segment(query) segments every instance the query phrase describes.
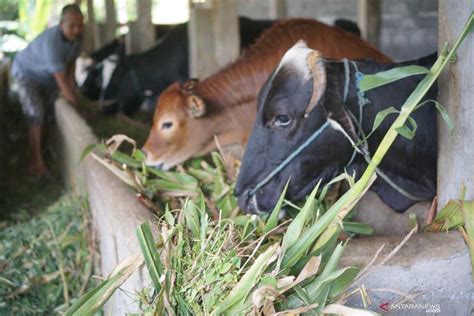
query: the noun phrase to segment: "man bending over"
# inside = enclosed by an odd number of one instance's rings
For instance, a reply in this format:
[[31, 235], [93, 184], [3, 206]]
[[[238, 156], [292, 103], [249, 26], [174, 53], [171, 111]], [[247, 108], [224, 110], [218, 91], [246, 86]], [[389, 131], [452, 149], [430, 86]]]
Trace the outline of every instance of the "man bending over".
[[49, 173], [42, 155], [42, 133], [45, 116], [52, 116], [56, 97], [59, 89], [66, 100], [73, 104], [77, 101], [75, 92], [74, 73], [74, 62], [79, 53], [83, 28], [83, 15], [78, 5], [72, 4], [65, 6], [62, 10], [60, 24], [46, 30], [36, 38], [22, 51], [17, 54], [13, 63], [12, 72], [18, 83], [18, 89], [21, 106], [29, 124], [28, 137], [29, 145], [31, 152], [31, 159], [29, 170], [31, 174], [40, 177], [49, 175]]

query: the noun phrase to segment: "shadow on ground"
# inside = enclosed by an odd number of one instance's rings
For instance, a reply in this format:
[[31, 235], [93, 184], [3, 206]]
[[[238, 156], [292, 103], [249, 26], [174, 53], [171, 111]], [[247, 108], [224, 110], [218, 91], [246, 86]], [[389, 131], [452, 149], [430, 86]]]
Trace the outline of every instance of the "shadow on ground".
[[54, 203], [64, 191], [60, 178], [57, 161], [57, 156], [54, 150], [52, 138], [53, 130], [53, 123], [49, 123], [46, 134], [46, 139], [44, 145], [44, 152], [48, 166], [53, 174], [53, 178], [49, 179], [36, 179], [28, 174], [28, 164], [29, 154], [27, 138], [27, 125], [22, 113], [20, 107], [16, 102], [3, 107], [0, 114], [0, 124], [2, 131], [0, 134], [0, 221], [9, 220], [25, 220], [30, 218], [49, 205]]

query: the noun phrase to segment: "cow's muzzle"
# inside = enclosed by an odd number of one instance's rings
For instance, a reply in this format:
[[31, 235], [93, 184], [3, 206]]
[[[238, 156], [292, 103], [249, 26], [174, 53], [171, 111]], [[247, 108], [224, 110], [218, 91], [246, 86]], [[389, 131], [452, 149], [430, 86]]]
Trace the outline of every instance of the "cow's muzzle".
[[241, 209], [248, 213], [255, 214], [262, 214], [267, 212], [261, 210], [258, 205], [257, 194], [250, 195], [250, 190], [246, 190], [239, 196], [238, 197], [238, 204]]

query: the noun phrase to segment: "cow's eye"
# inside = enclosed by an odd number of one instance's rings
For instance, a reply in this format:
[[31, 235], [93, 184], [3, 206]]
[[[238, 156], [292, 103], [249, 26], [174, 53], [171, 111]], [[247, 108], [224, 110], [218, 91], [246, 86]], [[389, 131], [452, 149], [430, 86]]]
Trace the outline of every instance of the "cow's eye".
[[274, 125], [277, 127], [284, 127], [288, 126], [291, 122], [291, 120], [290, 116], [286, 115], [277, 115], [274, 120]]
[[171, 122], [164, 122], [161, 127], [162, 130], [171, 128], [173, 125], [173, 123]]

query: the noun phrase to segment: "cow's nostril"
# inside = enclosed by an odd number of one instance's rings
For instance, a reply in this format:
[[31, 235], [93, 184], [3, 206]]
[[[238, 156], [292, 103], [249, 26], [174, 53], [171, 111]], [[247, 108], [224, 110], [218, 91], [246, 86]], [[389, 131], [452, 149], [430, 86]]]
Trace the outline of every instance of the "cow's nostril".
[[256, 195], [251, 195], [249, 194], [250, 190], [243, 190], [239, 193], [241, 193], [238, 197], [238, 203], [239, 207], [247, 213], [256, 214], [260, 213], [260, 211], [258, 207], [258, 204]]
[[242, 187], [237, 184], [235, 188], [234, 189], [234, 196], [238, 197], [242, 195]]
[[141, 150], [145, 156], [145, 158], [148, 158], [148, 151], [144, 148], [141, 149]]

